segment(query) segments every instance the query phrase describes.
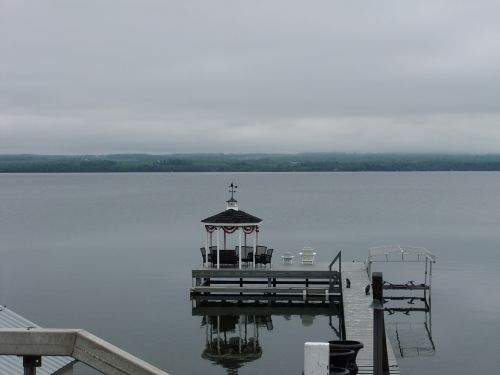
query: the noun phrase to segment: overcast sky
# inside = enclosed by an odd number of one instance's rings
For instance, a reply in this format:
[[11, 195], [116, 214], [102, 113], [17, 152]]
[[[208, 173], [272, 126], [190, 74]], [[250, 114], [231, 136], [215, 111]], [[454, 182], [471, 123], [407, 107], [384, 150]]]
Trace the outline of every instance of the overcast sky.
[[382, 152], [500, 152], [500, 1], [421, 1], [292, 1], [180, 0], [176, 1], [80, 0], [0, 0], [0, 153], [46, 153], [83, 154], [130, 152], [166, 153], [183, 152], [293, 152], [316, 151]]

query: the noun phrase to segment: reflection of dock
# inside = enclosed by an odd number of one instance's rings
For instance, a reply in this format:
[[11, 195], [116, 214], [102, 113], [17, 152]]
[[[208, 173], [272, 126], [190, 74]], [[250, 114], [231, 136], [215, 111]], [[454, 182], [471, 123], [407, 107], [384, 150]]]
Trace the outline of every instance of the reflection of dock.
[[[204, 301], [196, 303], [192, 310], [192, 316], [201, 316], [201, 328], [205, 335], [205, 344], [201, 357], [226, 369], [228, 374], [237, 374], [240, 368], [251, 362], [258, 360], [262, 357], [265, 345], [261, 340], [268, 339], [270, 334], [287, 334], [288, 330], [283, 325], [283, 321], [288, 321], [295, 317], [300, 317], [303, 326], [312, 326], [315, 316], [324, 316], [328, 318], [328, 324], [325, 324], [325, 329], [331, 330], [331, 339], [342, 338], [342, 322], [340, 305], [336, 304], [332, 307], [326, 304], [299, 304], [277, 303], [271, 305], [267, 303], [243, 302], [210, 302]], [[275, 355], [277, 348], [272, 345], [268, 348], [270, 357]], [[278, 316], [283, 318], [276, 320]], [[266, 332], [265, 336], [260, 334]]]
[[[364, 344], [364, 348], [359, 351], [357, 358], [357, 362], [359, 369], [358, 374], [373, 374], [373, 334], [374, 330], [373, 323], [373, 310], [369, 308], [373, 300], [371, 295], [365, 293], [365, 288], [371, 283], [368, 277], [366, 265], [359, 263], [348, 263], [346, 262], [342, 264], [343, 292], [343, 302], [346, 339], [359, 341]], [[400, 374], [399, 367], [395, 357], [389, 340], [387, 338], [387, 346], [390, 374]], [[346, 288], [346, 281], [347, 277], [350, 281], [350, 288]]]
[[231, 303], [205, 302], [192, 308], [192, 316], [219, 315], [266, 315], [285, 316], [301, 314], [318, 315], [330, 316], [335, 315], [341, 318], [340, 306], [336, 304], [332, 307], [327, 305], [326, 306], [314, 304], [297, 306], [291, 305], [291, 306], [286, 303], [278, 303], [271, 306], [267, 304], [258, 304], [254, 303], [242, 305]]
[[[432, 336], [432, 320], [431, 309], [428, 303], [426, 296], [422, 297], [385, 297], [385, 301], [384, 310], [388, 313], [389, 317], [387, 324], [387, 331], [395, 345], [396, 353], [402, 357], [426, 357], [435, 355], [435, 346]], [[395, 301], [399, 303], [393, 306]], [[423, 315], [423, 318], [419, 318]]]
[[428, 323], [424, 322], [398, 321], [387, 323], [388, 332], [397, 344], [397, 350], [400, 356], [408, 358], [415, 357], [427, 357], [435, 355], [435, 346], [432, 337], [432, 332]]

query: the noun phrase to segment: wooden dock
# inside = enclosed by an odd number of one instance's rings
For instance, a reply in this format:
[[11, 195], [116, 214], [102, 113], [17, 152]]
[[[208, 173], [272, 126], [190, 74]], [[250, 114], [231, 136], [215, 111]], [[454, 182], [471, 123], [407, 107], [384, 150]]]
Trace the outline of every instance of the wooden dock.
[[[364, 344], [364, 348], [359, 351], [357, 358], [357, 362], [359, 369], [358, 375], [369, 375], [373, 374], [373, 310], [369, 307], [372, 301], [371, 289], [369, 295], [366, 295], [365, 290], [366, 286], [371, 284], [367, 272], [367, 268], [363, 263], [355, 262], [349, 263], [345, 261], [342, 265], [342, 285], [344, 316], [346, 339], [359, 341]], [[400, 369], [393, 352], [392, 347], [387, 338], [387, 346], [390, 374], [399, 375]], [[347, 277], [350, 281], [350, 288], [346, 288], [346, 281]]]
[[[317, 263], [310, 265], [296, 264], [274, 264], [270, 267], [254, 268], [227, 268], [199, 267], [192, 270], [193, 286], [190, 291], [191, 297], [195, 304], [193, 308], [201, 307], [216, 303], [224, 303], [230, 301], [240, 301], [267, 302], [270, 306], [288, 303], [288, 305], [301, 303], [307, 305], [311, 303], [330, 309], [342, 301], [343, 307], [343, 335], [345, 339], [361, 341], [364, 345], [356, 357], [360, 375], [373, 375], [373, 311], [370, 307], [373, 300], [372, 294], [365, 294], [365, 288], [372, 283], [368, 278], [367, 267], [361, 262], [337, 262], [335, 271], [331, 268], [332, 263]], [[390, 375], [400, 375], [400, 370], [390, 343], [387, 338], [387, 350]], [[348, 289], [346, 279], [351, 282]]]
[[313, 264], [274, 264], [270, 267], [217, 268], [201, 266], [192, 270], [193, 286], [190, 291], [192, 300], [215, 301], [251, 300], [256, 301], [287, 301], [296, 303], [303, 302], [321, 302], [326, 303], [341, 302], [340, 271], [331, 269], [330, 264], [318, 262]]

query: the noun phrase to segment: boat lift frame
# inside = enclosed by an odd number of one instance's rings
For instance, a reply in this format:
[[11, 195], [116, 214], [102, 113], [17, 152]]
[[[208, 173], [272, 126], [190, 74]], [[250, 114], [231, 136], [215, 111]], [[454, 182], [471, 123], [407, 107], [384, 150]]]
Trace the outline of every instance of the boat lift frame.
[[431, 304], [432, 270], [432, 266], [436, 261], [436, 256], [426, 248], [413, 246], [390, 245], [388, 246], [381, 246], [369, 248], [367, 261], [366, 259], [368, 276], [371, 278], [372, 272], [372, 263], [381, 262], [387, 263], [394, 262], [402, 263], [407, 262], [425, 263], [425, 267], [424, 284], [416, 284], [410, 281], [404, 284], [394, 284], [388, 283], [384, 285], [384, 289], [401, 290], [424, 290], [424, 300], [429, 291], [428, 307], [430, 310]]

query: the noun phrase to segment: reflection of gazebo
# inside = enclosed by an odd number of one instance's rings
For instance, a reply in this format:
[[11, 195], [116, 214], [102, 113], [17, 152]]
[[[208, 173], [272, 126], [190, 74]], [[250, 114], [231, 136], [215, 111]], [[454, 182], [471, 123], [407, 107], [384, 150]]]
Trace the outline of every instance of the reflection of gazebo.
[[[262, 349], [259, 342], [259, 334], [258, 329], [260, 320], [269, 320], [262, 317], [250, 316], [233, 316], [219, 316], [205, 316], [202, 322], [206, 327], [206, 346], [201, 356], [204, 358], [222, 366], [228, 370], [228, 374], [237, 374], [237, 370], [246, 363], [256, 360], [262, 356]], [[249, 333], [249, 327], [254, 329]]]
[[[290, 321], [306, 315], [311, 317], [322, 316], [315, 324], [324, 324], [325, 333], [332, 339], [346, 339], [341, 334], [343, 325], [342, 318], [342, 308], [338, 305], [332, 307], [328, 304], [314, 305], [316, 304], [305, 305], [284, 303], [271, 306], [267, 304], [248, 302], [214, 302], [206, 301], [192, 307], [192, 315], [200, 318], [201, 357], [207, 360], [212, 364], [223, 367], [231, 375], [237, 374], [240, 368], [247, 366], [246, 370], [262, 368], [263, 346], [267, 345], [260, 340], [270, 340], [271, 347], [265, 350], [270, 350], [267, 354], [272, 358], [282, 351], [275, 345], [279, 345], [275, 335], [284, 335], [285, 339], [297, 321]], [[329, 319], [326, 326], [325, 319]]]
[[[238, 245], [237, 250], [232, 249], [231, 252], [235, 252], [235, 264], [237, 259], [238, 266], [241, 270], [243, 261], [252, 261], [253, 266], [255, 267], [258, 239], [259, 226], [263, 220], [238, 209], [237, 201], [234, 197], [236, 187], [232, 182], [230, 186], [231, 198], [226, 201], [226, 210], [202, 220], [206, 233], [206, 251], [213, 251], [216, 259], [217, 268], [220, 268], [221, 260], [221, 251], [227, 252], [227, 234], [238, 234]], [[247, 244], [248, 236], [253, 237], [252, 250], [252, 259], [244, 259], [247, 254], [242, 254], [242, 248], [247, 249]], [[220, 234], [221, 230], [223, 234], [223, 243], [220, 242]], [[215, 246], [214, 243], [214, 236], [215, 238]]]

